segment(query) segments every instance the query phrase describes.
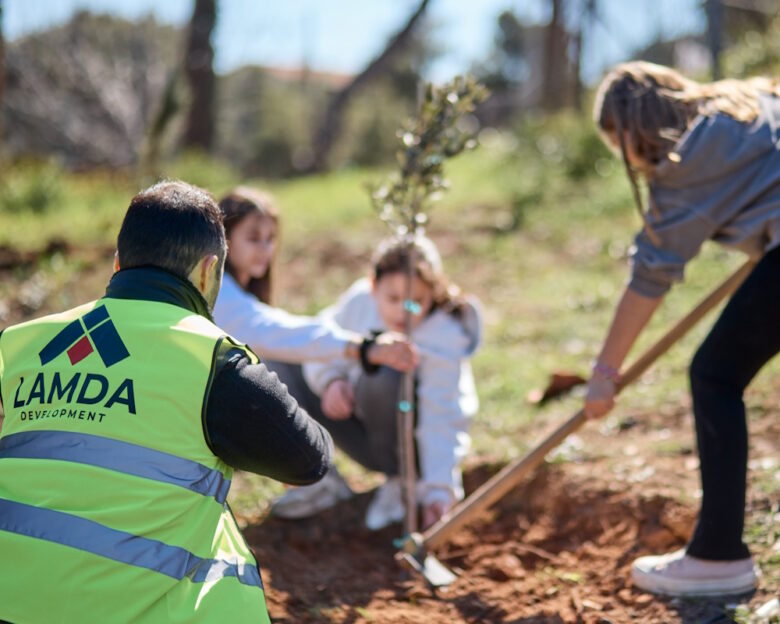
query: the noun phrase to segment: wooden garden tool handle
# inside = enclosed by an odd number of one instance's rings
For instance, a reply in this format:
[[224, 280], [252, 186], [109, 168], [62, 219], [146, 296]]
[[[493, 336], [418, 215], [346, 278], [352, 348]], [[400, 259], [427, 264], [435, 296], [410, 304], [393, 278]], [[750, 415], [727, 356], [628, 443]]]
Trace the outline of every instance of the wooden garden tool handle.
[[[433, 548], [445, 541], [447, 537], [508, 493], [519, 481], [543, 460], [547, 453], [559, 445], [564, 439], [577, 430], [588, 420], [582, 409], [554, 431], [521, 459], [509, 464], [456, 506], [438, 522], [428, 529], [421, 537], [425, 548]], [[638, 379], [649, 366], [694, 326], [704, 316], [720, 302], [735, 291], [751, 271], [755, 263], [749, 260], [714, 290], [652, 346], [645, 351], [622, 375], [616, 387], [616, 394]]]

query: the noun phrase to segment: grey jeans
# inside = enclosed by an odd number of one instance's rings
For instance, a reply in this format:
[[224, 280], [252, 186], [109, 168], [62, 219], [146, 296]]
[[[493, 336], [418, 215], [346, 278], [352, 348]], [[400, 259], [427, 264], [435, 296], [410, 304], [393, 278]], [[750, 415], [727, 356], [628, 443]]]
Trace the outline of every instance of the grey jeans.
[[278, 375], [280, 379], [287, 387], [289, 392], [308, 413], [312, 417], [329, 431], [336, 445], [351, 458], [366, 468], [393, 476], [399, 473], [397, 430], [397, 408], [402, 387], [402, 375], [396, 371], [383, 367], [373, 374], [361, 374], [355, 389], [355, 407], [353, 415], [344, 420], [331, 420], [321, 410], [321, 400], [307, 385], [300, 365], [277, 362], [265, 362], [266, 366]]

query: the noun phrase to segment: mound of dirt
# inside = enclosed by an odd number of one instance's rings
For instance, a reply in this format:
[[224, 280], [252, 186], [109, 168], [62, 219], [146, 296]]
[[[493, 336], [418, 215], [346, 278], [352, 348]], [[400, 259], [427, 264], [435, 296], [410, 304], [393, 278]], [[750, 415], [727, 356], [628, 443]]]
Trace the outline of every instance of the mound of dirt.
[[[395, 564], [393, 542], [401, 530], [397, 525], [373, 534], [361, 524], [371, 493], [365, 493], [311, 519], [293, 522], [270, 518], [244, 531], [261, 563], [271, 615], [277, 623], [326, 622], [450, 623], [537, 622], [644, 622], [701, 621], [712, 617], [713, 604], [660, 599], [633, 589], [629, 580], [630, 562], [638, 555], [682, 547], [695, 522], [695, 511], [660, 495], [644, 496], [573, 476], [560, 467], [547, 465], [533, 479], [511, 493], [478, 522], [459, 533], [436, 556], [459, 575], [456, 583], [434, 595], [422, 579], [410, 576]], [[466, 473], [467, 490], [472, 491], [496, 471], [483, 465]]]

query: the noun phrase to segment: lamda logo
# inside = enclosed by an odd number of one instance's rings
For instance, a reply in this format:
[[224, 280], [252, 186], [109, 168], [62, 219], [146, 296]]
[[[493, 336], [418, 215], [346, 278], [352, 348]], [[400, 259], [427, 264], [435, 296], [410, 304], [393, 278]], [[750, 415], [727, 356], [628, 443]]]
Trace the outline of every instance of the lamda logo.
[[[31, 384], [25, 384], [24, 376], [20, 378], [14, 398], [14, 407], [23, 409], [21, 419], [49, 418], [55, 416], [94, 420], [99, 416], [101, 422], [106, 413], [68, 408], [54, 409], [30, 409], [36, 405], [70, 404], [74, 403], [90, 406], [102, 405], [106, 408], [111, 408], [115, 405], [124, 405], [129, 413], [136, 414], [133, 383], [132, 379], [124, 379], [114, 388], [111, 381], [106, 376], [93, 372], [75, 372], [69, 379], [56, 372], [51, 375], [39, 372]], [[110, 367], [128, 358], [130, 354], [108, 313], [104, 304], [69, 324], [47, 343], [39, 353], [41, 364], [45, 366], [64, 353], [68, 355], [71, 365], [77, 364], [96, 351], [106, 368]]]
[[79, 319], [72, 322], [57, 334], [39, 353], [41, 364], [45, 365], [67, 350], [71, 364], [75, 364], [87, 357], [96, 349], [104, 364], [108, 368], [125, 359], [130, 355], [108, 314], [107, 308], [103, 305], [91, 311]]

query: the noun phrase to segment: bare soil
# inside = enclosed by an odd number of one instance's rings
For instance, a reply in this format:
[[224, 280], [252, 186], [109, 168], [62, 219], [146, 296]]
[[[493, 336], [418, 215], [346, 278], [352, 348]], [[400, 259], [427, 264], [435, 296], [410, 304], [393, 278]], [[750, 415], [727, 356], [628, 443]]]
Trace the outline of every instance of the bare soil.
[[[714, 600], [687, 600], [657, 597], [632, 588], [629, 565], [636, 556], [671, 551], [684, 545], [696, 522], [698, 469], [687, 410], [681, 406], [664, 414], [641, 414], [626, 426], [610, 431], [592, 424], [564, 452], [565, 460], [546, 464], [477, 522], [454, 536], [436, 555], [459, 576], [447, 590], [432, 592], [423, 580], [401, 569], [395, 562], [393, 540], [400, 536], [400, 525], [372, 534], [361, 523], [372, 492], [363, 492], [335, 508], [305, 521], [285, 521], [269, 518], [250, 524], [245, 532], [261, 564], [271, 616], [276, 623], [328, 622], [339, 623], [518, 623], [730, 622], [729, 605], [742, 602], [754, 609], [778, 593], [777, 579], [768, 579], [755, 594]], [[780, 426], [766, 418], [754, 424], [753, 467], [764, 466], [776, 472]], [[779, 512], [776, 490], [774, 496], [751, 491], [747, 517], [771, 517]], [[477, 462], [466, 469], [466, 489], [471, 492], [501, 467]], [[778, 544], [752, 546], [759, 563]], [[670, 451], [657, 452], [659, 442], [674, 441]], [[602, 456], [591, 451], [606, 448]]]

